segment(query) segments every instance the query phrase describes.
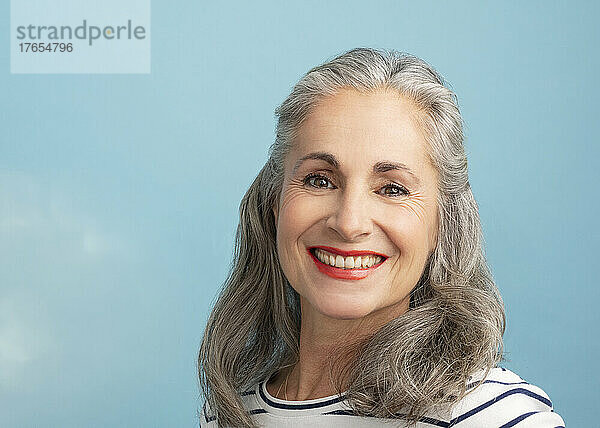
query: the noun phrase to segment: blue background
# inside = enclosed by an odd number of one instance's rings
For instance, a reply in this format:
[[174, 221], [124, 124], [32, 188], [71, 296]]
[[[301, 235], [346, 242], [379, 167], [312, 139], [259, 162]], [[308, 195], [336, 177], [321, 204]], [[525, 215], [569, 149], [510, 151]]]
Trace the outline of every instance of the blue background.
[[400, 49], [421, 57], [438, 69], [457, 93], [466, 124], [466, 138], [472, 187], [479, 204], [489, 262], [506, 304], [508, 324], [505, 340], [510, 362], [504, 365], [549, 393], [556, 410], [570, 427], [598, 426], [595, 415], [600, 379], [595, 363], [598, 356], [599, 294], [596, 275], [598, 238], [598, 74], [599, 8], [596, 2], [377, 1], [372, 3], [304, 0], [300, 2], [152, 2], [152, 67], [150, 75], [10, 75], [8, 2], [2, 3], [0, 78], [0, 427], [125, 427], [195, 426], [200, 397], [196, 373], [196, 354], [207, 316], [230, 263], [239, 200], [261, 167], [274, 136], [274, 108], [285, 98], [294, 83], [311, 67], [356, 46]]

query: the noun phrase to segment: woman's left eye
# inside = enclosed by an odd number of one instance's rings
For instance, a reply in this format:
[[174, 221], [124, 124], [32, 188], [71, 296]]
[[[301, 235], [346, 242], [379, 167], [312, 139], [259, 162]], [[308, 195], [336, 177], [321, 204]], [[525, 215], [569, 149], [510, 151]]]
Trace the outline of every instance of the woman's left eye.
[[395, 197], [401, 195], [407, 195], [410, 193], [404, 187], [396, 184], [390, 184], [383, 187], [381, 188], [384, 189], [390, 190], [389, 192], [385, 191], [384, 190], [384, 195], [386, 196], [390, 196]]

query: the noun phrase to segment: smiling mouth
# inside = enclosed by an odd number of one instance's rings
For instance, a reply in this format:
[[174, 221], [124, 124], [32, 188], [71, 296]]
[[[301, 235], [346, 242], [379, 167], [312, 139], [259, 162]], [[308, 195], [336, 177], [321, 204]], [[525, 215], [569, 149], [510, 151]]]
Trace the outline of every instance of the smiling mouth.
[[341, 271], [355, 270], [368, 270], [372, 268], [377, 267], [383, 263], [388, 258], [384, 256], [376, 254], [368, 253], [344, 256], [321, 248], [314, 247], [309, 249], [310, 253], [316, 261], [329, 268], [337, 269]]

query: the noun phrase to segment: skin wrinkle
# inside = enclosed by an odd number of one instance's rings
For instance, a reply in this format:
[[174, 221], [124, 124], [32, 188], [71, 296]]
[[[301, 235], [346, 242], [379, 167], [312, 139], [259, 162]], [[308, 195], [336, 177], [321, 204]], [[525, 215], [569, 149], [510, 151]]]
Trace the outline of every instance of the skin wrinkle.
[[[421, 186], [421, 182], [417, 175], [414, 174], [407, 166], [400, 162], [381, 161], [373, 166], [373, 170], [377, 173], [381, 174], [390, 171], [400, 174], [404, 177], [408, 177], [412, 187], [416, 187]], [[339, 163], [335, 156], [329, 153], [323, 152], [312, 152], [300, 158], [294, 165], [291, 175], [296, 176], [298, 169], [308, 160], [324, 162], [335, 169], [339, 169]], [[330, 169], [329, 171], [333, 173]]]
[[[413, 105], [405, 99], [385, 91], [364, 95], [350, 89], [325, 100], [312, 110], [299, 130], [298, 137], [286, 159], [283, 185], [278, 206], [273, 207], [277, 228], [277, 246], [282, 268], [291, 285], [300, 294], [302, 318], [299, 361], [291, 372], [287, 371], [266, 387], [274, 396], [287, 377], [287, 390], [279, 394], [291, 400], [305, 400], [333, 394], [327, 370], [322, 370], [338, 345], [346, 344], [357, 334], [373, 333], [385, 324], [408, 310], [411, 291], [422, 274], [427, 259], [435, 247], [437, 231], [437, 172], [429, 163], [424, 140], [413, 119]], [[306, 249], [313, 245], [329, 245], [344, 249], [369, 249], [387, 254], [389, 258], [367, 278], [357, 281], [343, 281], [328, 277], [317, 270]], [[374, 174], [373, 165], [383, 161], [404, 163], [419, 176], [418, 181], [401, 169]], [[410, 194], [386, 195], [382, 188], [394, 182], [405, 187]], [[304, 179], [311, 173], [322, 174], [327, 181], [320, 187], [314, 187]], [[335, 162], [316, 159], [299, 160], [313, 152], [334, 155]]]
[[[267, 388], [284, 378], [291, 366], [305, 374], [291, 373], [290, 398], [294, 389], [303, 390], [296, 396], [301, 397], [309, 383], [317, 385], [319, 379], [307, 376], [317, 364], [327, 349], [309, 341], [314, 329], [301, 325], [309, 307], [306, 299], [293, 289], [280, 259], [285, 256], [276, 235], [282, 231], [275, 217], [266, 211], [279, 208], [287, 168], [286, 159], [294, 160], [310, 152], [295, 153], [291, 150], [305, 137], [299, 129], [316, 106], [331, 101], [329, 97], [353, 87], [365, 95], [380, 95], [383, 88], [409, 106], [407, 117], [414, 120], [414, 133], [427, 143], [426, 157], [412, 163], [404, 153], [391, 158], [390, 151], [369, 162], [403, 161], [421, 175], [425, 164], [435, 168], [438, 198], [424, 201], [440, 205], [432, 220], [439, 222], [429, 238], [435, 248], [419, 281], [419, 287], [411, 292], [408, 312], [386, 323], [383, 316], [360, 319], [357, 325], [342, 334], [325, 321], [322, 334], [348, 344], [331, 356], [341, 370], [328, 376], [335, 384], [335, 393], [346, 392], [348, 402], [356, 416], [387, 417], [390, 409], [403, 414], [401, 418], [414, 424], [434, 408], [453, 406], [462, 398], [470, 375], [481, 369], [487, 369], [480, 382], [486, 377], [491, 367], [503, 360], [503, 335], [506, 324], [503, 302], [485, 259], [482, 232], [476, 202], [468, 181], [467, 161], [463, 143], [463, 124], [456, 96], [435, 69], [421, 59], [402, 52], [356, 48], [314, 68], [301, 78], [287, 97], [274, 111], [277, 118], [276, 137], [269, 150], [269, 158], [242, 198], [231, 269], [208, 320], [198, 355], [198, 373], [208, 412], [222, 426], [259, 427], [246, 410], [239, 393], [268, 378]], [[373, 234], [359, 234], [361, 229], [348, 228], [343, 217], [340, 231], [350, 232], [351, 244], [369, 241], [383, 250], [381, 235], [392, 220], [403, 220], [389, 213], [395, 202], [390, 199], [373, 197], [369, 191], [367, 214], [371, 215]], [[361, 152], [354, 151], [352, 135], [342, 137], [348, 150], [330, 150], [348, 165], [355, 156], [359, 164], [390, 141], [365, 132], [353, 135], [360, 139]], [[398, 240], [398, 251], [417, 245], [425, 246], [428, 239], [423, 233], [419, 238]], [[319, 236], [339, 240], [334, 222]], [[386, 281], [403, 276], [390, 274], [379, 281], [389, 295], [393, 289]], [[407, 270], [417, 266], [423, 259], [411, 256], [405, 256]], [[293, 239], [286, 247], [291, 256], [297, 256], [299, 245]], [[348, 129], [362, 124], [355, 120], [345, 123], [333, 118]], [[418, 220], [414, 213], [406, 209], [400, 211], [407, 219]], [[296, 207], [304, 198], [295, 197], [285, 209]], [[415, 226], [409, 222], [395, 225], [414, 232]], [[393, 119], [378, 122], [378, 128], [396, 123]], [[398, 382], [384, 385], [381, 378], [397, 378]], [[439, 420], [451, 420], [449, 413], [438, 416]], [[306, 353], [314, 344], [317, 354]], [[302, 225], [308, 230], [311, 223], [318, 225], [318, 220]], [[326, 214], [320, 206], [311, 211]], [[323, 143], [333, 143], [336, 139], [326, 138]], [[451, 361], [453, 369], [443, 370]], [[407, 187], [412, 193], [423, 190]], [[324, 149], [316, 146], [311, 152]]]

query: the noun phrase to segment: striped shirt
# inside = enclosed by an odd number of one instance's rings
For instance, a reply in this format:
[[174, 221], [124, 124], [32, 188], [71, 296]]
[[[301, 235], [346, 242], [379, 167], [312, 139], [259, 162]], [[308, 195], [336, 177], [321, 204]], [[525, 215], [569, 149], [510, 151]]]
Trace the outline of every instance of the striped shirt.
[[[525, 381], [515, 373], [505, 368], [496, 367], [491, 369], [484, 382], [460, 401], [446, 414], [428, 414], [416, 423], [416, 428], [448, 427], [465, 428], [500, 428], [517, 427], [556, 428], [565, 426], [563, 419], [553, 410], [553, 406], [547, 394], [540, 388]], [[354, 416], [343, 394], [302, 401], [286, 401], [273, 396], [266, 390], [266, 379], [241, 395], [245, 407], [250, 413], [253, 420], [261, 427], [294, 427], [329, 428], [388, 427], [401, 428], [409, 426], [401, 420]], [[200, 428], [217, 428], [217, 421], [205, 401], [200, 418]], [[468, 389], [475, 387], [475, 383], [483, 377], [485, 370], [469, 377]]]

